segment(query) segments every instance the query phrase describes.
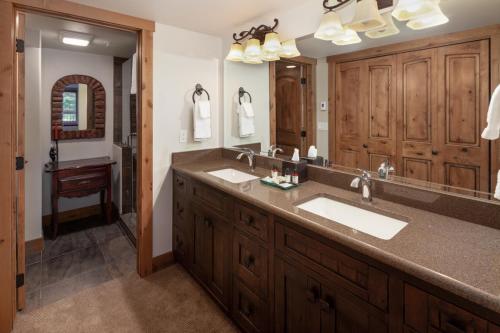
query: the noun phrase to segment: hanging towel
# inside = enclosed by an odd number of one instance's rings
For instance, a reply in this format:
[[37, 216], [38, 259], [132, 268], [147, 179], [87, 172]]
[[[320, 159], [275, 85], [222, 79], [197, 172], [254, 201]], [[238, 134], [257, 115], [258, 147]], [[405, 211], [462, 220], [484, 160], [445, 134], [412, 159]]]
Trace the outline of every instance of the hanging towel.
[[131, 81], [131, 85], [130, 94], [137, 94], [137, 53], [134, 53], [132, 57], [132, 64]]
[[211, 120], [210, 101], [196, 101], [193, 110], [193, 119], [194, 137], [194, 141], [201, 141], [206, 140], [211, 138]]
[[238, 106], [239, 131], [239, 135], [241, 138], [253, 136], [255, 133], [254, 115], [252, 105], [249, 103], [244, 103]]
[[497, 176], [497, 182], [496, 189], [494, 194], [494, 198], [500, 200], [500, 169]]
[[495, 140], [499, 138], [500, 134], [500, 85], [498, 85], [492, 95], [487, 116], [487, 121], [488, 125], [482, 133], [482, 138], [490, 140]]

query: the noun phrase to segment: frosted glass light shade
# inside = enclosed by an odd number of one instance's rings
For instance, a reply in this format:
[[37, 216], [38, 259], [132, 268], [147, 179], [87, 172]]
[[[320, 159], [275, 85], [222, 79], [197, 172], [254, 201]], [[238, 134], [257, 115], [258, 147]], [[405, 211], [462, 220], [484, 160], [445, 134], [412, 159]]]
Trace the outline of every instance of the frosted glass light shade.
[[282, 50], [282, 46], [280, 41], [279, 36], [277, 33], [271, 32], [272, 33], [267, 33], [265, 37], [265, 41], [262, 47], [262, 51], [264, 52], [271, 53], [277, 53], [281, 51]]
[[321, 21], [320, 26], [314, 35], [315, 38], [325, 40], [331, 40], [337, 35], [342, 33], [344, 29], [341, 23], [340, 17], [337, 13], [333, 11], [329, 11], [323, 15]]
[[280, 58], [278, 54], [276, 53], [263, 52], [261, 56], [261, 59], [267, 61], [276, 61], [280, 60]]
[[282, 50], [279, 54], [280, 57], [287, 58], [292, 58], [297, 57], [301, 55], [298, 49], [297, 48], [295, 39], [291, 39], [282, 43]]
[[338, 35], [332, 42], [336, 45], [342, 46], [345, 45], [356, 44], [361, 42], [361, 40], [356, 31], [351, 29], [345, 29], [344, 33], [342, 35]]
[[243, 61], [244, 63], [249, 64], [262, 64], [263, 62], [261, 58], [261, 56], [255, 57], [248, 57], [244, 56]]
[[363, 32], [371, 30], [383, 28], [385, 26], [385, 22], [380, 14], [378, 10], [378, 5], [376, 0], [361, 0], [356, 4], [355, 11], [356, 9], [355, 15], [351, 23], [348, 24], [348, 28], [352, 29], [359, 32]]
[[434, 5], [439, 5], [439, 0], [399, 0], [398, 4], [392, 13], [393, 17], [400, 21], [404, 21], [411, 20], [426, 14], [429, 14], [434, 11]]
[[408, 27], [414, 30], [420, 30], [433, 27], [444, 24], [449, 22], [448, 16], [444, 15], [440, 8], [438, 4], [434, 4], [434, 10], [430, 13], [420, 16], [409, 21], [407, 24]]
[[233, 43], [231, 46], [230, 50], [226, 58], [226, 60], [233, 61], [243, 61], [243, 46], [239, 43]]
[[260, 42], [258, 39], [252, 38], [247, 41], [244, 53], [244, 57], [247, 58], [253, 58], [260, 57], [262, 52], [261, 49]]
[[382, 16], [386, 24], [385, 28], [379, 29], [371, 30], [365, 33], [366, 36], [374, 39], [379, 38], [386, 37], [398, 34], [400, 32], [399, 30], [395, 25], [392, 16], [393, 15], [389, 12], [382, 14]]

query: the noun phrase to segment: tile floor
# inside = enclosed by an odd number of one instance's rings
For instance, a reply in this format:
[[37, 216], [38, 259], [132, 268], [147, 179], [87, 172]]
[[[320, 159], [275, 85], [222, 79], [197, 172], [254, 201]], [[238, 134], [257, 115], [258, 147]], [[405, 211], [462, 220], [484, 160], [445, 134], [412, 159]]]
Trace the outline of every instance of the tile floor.
[[137, 224], [136, 213], [134, 212], [134, 213], [121, 214], [121, 218], [124, 223], [131, 232], [135, 239], [137, 239]]
[[57, 301], [83, 290], [136, 271], [136, 252], [135, 248], [116, 223], [110, 225], [102, 224], [98, 217], [70, 225], [67, 231], [62, 229], [60, 234], [55, 240], [45, 239], [44, 252], [26, 257], [26, 274], [25, 278], [26, 292], [26, 312]]

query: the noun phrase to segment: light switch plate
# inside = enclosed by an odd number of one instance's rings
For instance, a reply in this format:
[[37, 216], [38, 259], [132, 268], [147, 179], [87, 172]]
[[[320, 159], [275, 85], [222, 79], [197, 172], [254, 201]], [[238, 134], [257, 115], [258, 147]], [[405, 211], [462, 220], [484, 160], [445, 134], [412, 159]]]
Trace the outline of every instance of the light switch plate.
[[323, 111], [327, 111], [328, 109], [328, 102], [326, 101], [321, 101], [320, 104], [320, 110]]
[[180, 135], [179, 142], [182, 143], [187, 143], [187, 141], [188, 131], [186, 130], [182, 130], [180, 131]]

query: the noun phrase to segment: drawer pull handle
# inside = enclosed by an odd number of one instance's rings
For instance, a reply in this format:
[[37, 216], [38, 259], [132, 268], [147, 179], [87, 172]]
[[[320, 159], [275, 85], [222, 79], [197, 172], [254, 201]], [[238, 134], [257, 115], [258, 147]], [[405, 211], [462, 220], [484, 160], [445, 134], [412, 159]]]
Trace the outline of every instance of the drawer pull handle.
[[178, 213], [181, 214], [184, 212], [184, 208], [183, 207], [179, 207], [178, 209]]
[[252, 305], [245, 302], [246, 303], [242, 304], [241, 311], [246, 317], [248, 317], [252, 315], [254, 311], [253, 307]]
[[247, 269], [251, 267], [255, 262], [255, 257], [251, 255], [247, 256], [244, 260], [244, 265]]
[[331, 312], [331, 311], [333, 308], [332, 304], [327, 300], [321, 299], [319, 299], [319, 303], [320, 305], [321, 311], [328, 313]]
[[254, 224], [254, 218], [251, 216], [250, 215], [247, 219], [243, 219], [244, 224], [248, 226], [250, 226]]
[[85, 181], [81, 181], [77, 184], [79, 185], [83, 185], [91, 183], [91, 181], [89, 180], [83, 180]]
[[4, 239], [0, 239], [0, 244], [4, 243], [6, 241]]
[[179, 179], [177, 179], [177, 183], [179, 186], [183, 186], [184, 185], [184, 181], [183, 181]]
[[212, 222], [209, 218], [205, 218], [204, 221], [204, 223], [206, 227], [210, 227], [212, 226]]
[[318, 294], [319, 294], [317, 289], [316, 287], [312, 287], [312, 288], [306, 291], [306, 296], [309, 302], [311, 303], [315, 303], [317, 302], [319, 297]]

